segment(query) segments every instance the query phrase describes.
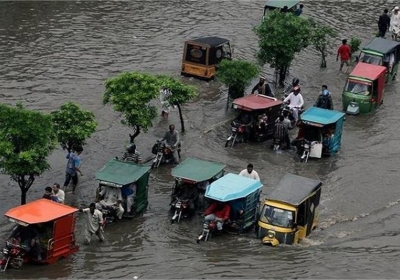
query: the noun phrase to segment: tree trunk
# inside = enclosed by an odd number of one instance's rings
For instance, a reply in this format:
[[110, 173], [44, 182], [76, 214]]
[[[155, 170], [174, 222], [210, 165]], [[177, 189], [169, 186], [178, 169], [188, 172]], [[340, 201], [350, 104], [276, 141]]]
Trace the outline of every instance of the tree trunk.
[[281, 66], [279, 69], [279, 85], [280, 87], [284, 87], [284, 84], [286, 77], [288, 66]]
[[27, 204], [26, 203], [26, 198], [27, 192], [28, 190], [24, 188], [21, 188], [21, 205]]
[[134, 139], [140, 134], [140, 127], [139, 125], [135, 125], [133, 129], [134, 133], [133, 134], [129, 134], [130, 140], [130, 144], [134, 143]]
[[30, 174], [28, 178], [28, 180], [25, 179], [25, 175], [17, 175], [15, 178], [21, 190], [21, 205], [27, 204], [26, 203], [26, 198], [28, 190], [29, 190], [33, 183], [35, 179], [35, 175], [31, 174]]
[[322, 57], [321, 66], [321, 68], [326, 68], [327, 66], [325, 53], [321, 53]]
[[182, 111], [180, 104], [178, 103], [177, 105], [179, 113], [180, 120], [181, 124], [181, 130], [184, 134], [185, 130], [183, 118]]

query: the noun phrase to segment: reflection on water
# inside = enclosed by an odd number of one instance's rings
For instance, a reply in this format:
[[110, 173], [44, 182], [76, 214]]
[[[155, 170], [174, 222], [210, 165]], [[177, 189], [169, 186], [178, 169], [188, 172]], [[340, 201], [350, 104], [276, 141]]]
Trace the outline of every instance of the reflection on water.
[[[229, 121], [236, 114], [230, 109], [226, 110], [226, 90], [218, 83], [184, 79], [201, 90], [197, 101], [183, 106], [187, 133], [183, 136], [183, 157], [193, 156], [226, 163], [228, 172], [238, 172], [252, 161], [264, 184], [263, 195], [267, 195], [286, 172], [320, 179], [324, 182], [320, 212], [321, 227], [299, 246], [263, 247], [252, 231], [240, 236], [232, 235], [217, 237], [199, 246], [194, 242], [201, 228], [200, 217], [171, 226], [168, 217], [170, 188], [173, 181], [168, 166], [151, 172], [149, 208], [141, 217], [106, 227], [107, 241], [99, 246], [95, 238], [90, 246], [82, 246], [79, 252], [68, 258], [45, 268], [47, 278], [188, 278], [245, 277], [249, 278], [276, 277], [326, 278], [397, 277], [397, 272], [391, 261], [399, 257], [398, 216], [400, 193], [397, 171], [399, 150], [397, 82], [387, 86], [383, 108], [371, 116], [348, 116], [345, 123], [342, 150], [337, 156], [301, 164], [292, 152], [274, 153], [263, 144], [241, 144], [229, 149], [222, 148], [229, 132]], [[231, 39], [235, 49], [234, 56], [253, 61], [258, 42], [251, 29], [260, 22], [264, 1], [207, 1], [207, 6], [203, 2], [174, 0], [166, 2], [143, 0], [139, 1], [106, 1], [0, 2], [0, 97], [2, 102], [12, 104], [20, 100], [30, 108], [46, 111], [53, 110], [66, 101], [74, 101], [95, 112], [100, 129], [90, 140], [82, 155], [84, 172], [78, 192], [74, 197], [67, 193], [67, 203], [79, 207], [86, 206], [93, 200], [96, 186], [93, 175], [108, 159], [120, 154], [128, 141], [129, 128], [120, 125], [120, 116], [101, 103], [104, 79], [123, 71], [136, 70], [175, 75], [179, 73], [184, 40], [198, 36], [215, 35]], [[339, 34], [329, 57], [327, 69], [319, 69], [319, 56], [311, 47], [299, 54], [290, 70], [290, 77], [299, 76], [307, 107], [314, 103], [322, 84], [328, 84], [337, 109], [341, 110], [341, 93], [347, 76], [339, 74], [334, 55], [342, 38], [360, 37], [366, 42], [376, 31], [376, 20], [385, 5], [361, 1], [305, 1], [304, 16], [314, 17], [336, 28]], [[49, 159], [53, 168], [37, 180], [28, 195], [31, 200], [42, 196], [43, 187], [64, 179], [65, 153], [59, 149]], [[150, 150], [154, 139], [162, 136], [169, 122], [179, 123], [177, 113], [173, 111], [168, 122], [161, 120], [147, 133], [142, 133], [137, 139], [138, 148], [145, 158], [151, 156]], [[7, 195], [0, 197], [0, 213], [19, 203], [19, 188], [5, 176], [1, 176]], [[9, 271], [3, 276], [8, 279], [41, 278], [44, 274], [37, 266], [27, 265], [18, 271]], [[2, 216], [0, 220], [0, 236], [6, 236], [10, 227]], [[78, 218], [78, 240], [82, 241], [82, 221]], [[269, 78], [273, 71], [266, 67]]]

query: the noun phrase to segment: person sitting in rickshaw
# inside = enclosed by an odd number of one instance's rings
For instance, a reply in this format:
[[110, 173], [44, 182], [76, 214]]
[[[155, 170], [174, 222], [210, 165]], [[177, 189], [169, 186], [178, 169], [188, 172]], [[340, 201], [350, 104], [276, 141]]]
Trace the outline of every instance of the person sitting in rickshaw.
[[40, 240], [40, 236], [39, 231], [36, 225], [29, 225], [25, 227], [26, 226], [17, 225], [19, 226], [15, 227], [12, 233], [9, 238], [9, 240], [17, 240], [19, 244], [23, 247], [24, 247], [26, 252], [31, 255], [31, 257], [36, 259], [40, 261], [41, 259], [42, 261], [41, 253]]
[[203, 215], [205, 216], [205, 221], [210, 222], [215, 220], [217, 223], [217, 232], [221, 232], [223, 228], [223, 224], [229, 220], [230, 216], [230, 211], [231, 209], [228, 203], [221, 202], [219, 201], [215, 201], [206, 209]]
[[271, 96], [269, 97], [274, 97], [274, 94], [273, 94], [271, 89], [264, 76], [260, 76], [259, 81], [259, 82], [252, 90], [251, 94], [253, 94], [257, 91], [258, 94], [262, 95]]
[[248, 142], [250, 139], [252, 129], [254, 120], [251, 114], [247, 112], [243, 111], [239, 114], [239, 115], [234, 121], [235, 123], [239, 123], [240, 125], [244, 127], [244, 131], [243, 136], [245, 142]]
[[133, 184], [126, 185], [121, 188], [121, 193], [124, 206], [125, 204], [126, 214], [129, 215], [130, 215], [132, 210], [132, 206], [134, 205], [135, 197], [136, 197], [137, 187], [135, 183], [131, 183]]
[[230, 219], [232, 223], [232, 227], [238, 227], [240, 222], [240, 219], [243, 217], [244, 213], [244, 199], [242, 198], [231, 201], [229, 204], [231, 208], [231, 210]]
[[322, 143], [323, 147], [323, 153], [329, 153], [331, 140], [333, 135], [334, 127], [334, 125], [332, 126], [325, 127], [322, 133], [323, 135], [323, 139]]
[[265, 113], [258, 115], [258, 130], [261, 131], [265, 131], [268, 123], [268, 117], [266, 113]]
[[198, 194], [196, 186], [183, 183], [178, 183], [174, 194], [173, 195], [174, 199], [188, 200], [188, 205], [189, 211], [194, 211], [195, 209], [195, 203], [198, 197]]
[[99, 201], [97, 201], [96, 206], [97, 209], [101, 211], [104, 208], [108, 209], [107, 208], [111, 207], [112, 208], [116, 211], [116, 216], [121, 220], [124, 212], [124, 209], [122, 205], [122, 196], [121, 189], [119, 188], [107, 186], [101, 186], [101, 189], [99, 193], [100, 197], [103, 197], [103, 199]]

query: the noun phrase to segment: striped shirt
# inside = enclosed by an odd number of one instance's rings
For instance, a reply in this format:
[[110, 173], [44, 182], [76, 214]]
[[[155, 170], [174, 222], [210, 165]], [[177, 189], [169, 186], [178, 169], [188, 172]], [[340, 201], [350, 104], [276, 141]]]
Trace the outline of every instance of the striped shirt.
[[123, 157], [122, 160], [132, 162], [138, 163], [142, 160], [141, 155], [139, 152], [135, 151], [135, 153], [131, 153], [125, 152]]

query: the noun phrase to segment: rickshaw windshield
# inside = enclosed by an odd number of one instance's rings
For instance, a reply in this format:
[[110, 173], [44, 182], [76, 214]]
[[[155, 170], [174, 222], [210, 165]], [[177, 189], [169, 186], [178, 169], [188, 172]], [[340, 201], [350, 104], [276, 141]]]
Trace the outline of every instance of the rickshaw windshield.
[[349, 79], [348, 80], [345, 87], [345, 91], [350, 92], [354, 94], [362, 95], [369, 96], [372, 90], [372, 86], [371, 83], [355, 80]]
[[293, 211], [290, 211], [282, 209], [268, 205], [265, 205], [263, 209], [261, 214], [260, 219], [263, 222], [276, 226], [288, 228], [292, 228], [293, 224], [293, 219], [294, 215]]
[[362, 53], [360, 60], [362, 62], [375, 65], [382, 65], [382, 57], [380, 56], [370, 54]]

